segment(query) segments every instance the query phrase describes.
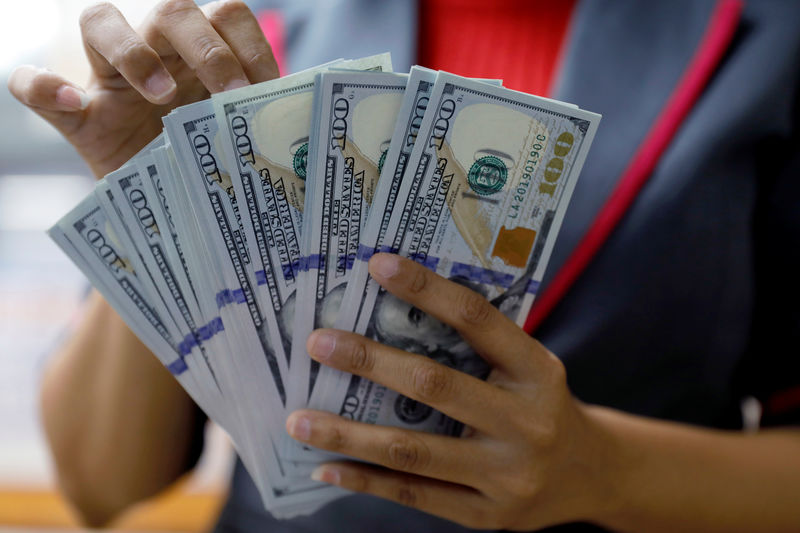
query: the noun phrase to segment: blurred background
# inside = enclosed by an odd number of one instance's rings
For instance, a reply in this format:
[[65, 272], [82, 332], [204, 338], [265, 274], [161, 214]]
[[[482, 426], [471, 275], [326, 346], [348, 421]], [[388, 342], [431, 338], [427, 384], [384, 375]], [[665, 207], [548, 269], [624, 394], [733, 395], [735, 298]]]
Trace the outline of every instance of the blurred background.
[[[5, 88], [5, 81], [15, 66], [27, 63], [50, 68], [81, 84], [87, 80], [89, 71], [81, 42], [78, 20], [81, 11], [97, 0], [4, 0], [0, 28], [0, 77], [4, 81], [0, 98], [0, 289], [0, 530], [74, 529], [76, 523], [68, 507], [57, 494], [49, 454], [39, 425], [38, 392], [40, 376], [50, 354], [80, 315], [83, 300], [88, 290], [88, 282], [44, 232], [92, 189], [94, 178], [72, 148], [44, 121], [17, 102]], [[199, 531], [209, 529], [221, 504], [232, 463], [232, 451], [223, 432], [209, 424], [206, 449], [197, 470], [173, 490], [153, 502], [136, 507], [111, 525], [112, 529], [130, 531]], [[157, 1], [153, 0], [114, 0], [115, 4], [135, 27]]]

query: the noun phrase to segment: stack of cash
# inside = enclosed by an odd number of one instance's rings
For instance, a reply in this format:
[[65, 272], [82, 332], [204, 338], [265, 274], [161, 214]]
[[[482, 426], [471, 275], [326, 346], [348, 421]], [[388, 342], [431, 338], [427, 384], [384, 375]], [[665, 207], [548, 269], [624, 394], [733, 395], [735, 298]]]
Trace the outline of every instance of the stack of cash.
[[398, 253], [482, 294], [520, 325], [530, 309], [600, 117], [571, 105], [502, 88], [500, 81], [470, 79], [414, 66], [409, 74], [392, 73], [388, 53], [356, 60], [339, 60], [286, 77], [214, 95], [210, 99], [178, 108], [163, 118], [164, 131], [130, 161], [98, 182], [95, 190], [50, 230], [50, 235], [205, 412], [228, 433], [270, 512], [282, 518], [307, 513], [344, 494], [344, 490], [310, 480], [311, 470], [332, 455], [297, 445], [283, 429], [289, 412], [305, 406], [327, 410], [359, 421], [457, 435], [459, 424], [428, 407], [362, 378], [316, 365], [305, 351], [307, 336], [318, 327], [335, 327], [363, 334], [389, 345], [426, 355], [463, 372], [485, 378], [489, 368], [454, 331], [382, 290], [369, 276], [366, 263], [375, 252]]

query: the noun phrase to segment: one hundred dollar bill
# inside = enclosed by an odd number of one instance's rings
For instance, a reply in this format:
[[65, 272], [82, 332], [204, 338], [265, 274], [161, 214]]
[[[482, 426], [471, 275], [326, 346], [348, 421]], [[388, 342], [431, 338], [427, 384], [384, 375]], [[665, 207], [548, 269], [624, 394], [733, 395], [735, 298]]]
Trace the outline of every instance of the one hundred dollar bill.
[[374, 196], [381, 167], [386, 158], [397, 114], [408, 79], [407, 74], [327, 72], [319, 75], [315, 104], [320, 123], [311, 140], [315, 158], [309, 165], [309, 194], [306, 204], [307, 219], [303, 229], [307, 236], [304, 258], [304, 280], [298, 287], [292, 351], [294, 385], [306, 394], [300, 399], [305, 402], [314, 389], [318, 366], [307, 354], [304, 343], [313, 329], [333, 326], [358, 248], [359, 235]]
[[139, 175], [142, 179], [140, 184], [142, 192], [148, 201], [148, 207], [158, 229], [159, 238], [163, 241], [164, 253], [169, 263], [175, 267], [173, 272], [175, 283], [183, 295], [187, 312], [190, 318], [196, 322], [195, 327], [199, 329], [204, 325], [205, 317], [201, 310], [197, 297], [196, 288], [192, 282], [182, 242], [177, 229], [172, 207], [166, 196], [165, 185], [174, 179], [166, 162], [157, 160], [155, 154], [156, 150], [166, 151], [166, 147], [160, 147], [134, 159], [138, 167]]
[[[172, 374], [198, 405], [206, 407], [204, 389], [196, 380], [191, 370], [192, 362], [180, 356], [164, 336], [164, 330], [150, 304], [144, 297], [126, 258], [126, 254], [116, 243], [109, 244], [99, 236], [104, 234], [95, 224], [103, 215], [94, 216], [103, 210], [97, 205], [94, 196], [90, 196], [47, 232], [54, 241], [84, 274], [134, 333]], [[121, 268], [125, 273], [115, 272]]]
[[111, 188], [111, 181], [116, 178], [127, 177], [134, 174], [139, 178], [135, 165], [126, 165], [108, 175], [106, 179], [97, 182], [95, 189], [98, 205], [104, 210], [107, 227], [107, 236], [117, 242], [119, 247], [128, 252], [127, 258], [140, 283], [148, 301], [154, 306], [171, 338], [176, 350], [184, 356], [190, 355], [192, 343], [187, 337], [187, 332], [181, 330], [169, 308], [175, 306], [174, 302], [169, 302], [169, 294], [159, 292], [159, 278], [161, 273], [155, 265], [144, 256], [151, 251], [145, 247], [141, 249], [136, 246], [134, 235], [137, 229], [135, 220], [126, 219], [122, 211], [125, 199]]
[[[438, 73], [384, 238], [398, 253], [411, 258], [443, 276], [480, 292], [504, 313], [521, 325], [530, 309], [581, 168], [597, 128], [601, 116], [568, 105], [444, 73]], [[356, 330], [388, 345], [426, 355], [446, 365], [482, 378], [489, 372], [486, 363], [472, 351], [455, 330], [422, 313], [382, 290], [364, 295], [370, 298], [358, 304], [362, 314], [371, 317]], [[326, 368], [329, 386], [323, 395], [312, 398], [311, 406], [330, 410], [359, 421], [451, 434], [459, 433], [461, 425], [428, 407], [367, 380]], [[357, 268], [364, 268], [375, 249], [362, 252]]]
[[399, 242], [393, 242], [396, 238], [386, 242], [386, 234], [407, 164], [410, 158], [428, 103], [437, 72], [429, 69], [416, 66], [411, 69], [408, 82], [398, 114], [388, 151], [383, 164], [372, 208], [360, 235], [359, 251], [342, 303], [342, 308], [349, 312], [337, 314], [335, 328], [351, 331], [365, 331], [367, 322], [370, 318], [370, 312], [365, 312], [364, 303], [373, 301], [380, 287], [368, 274], [364, 254], [371, 255], [374, 250], [395, 251], [399, 249]]
[[211, 415], [224, 420], [226, 415], [224, 403], [212, 393], [216, 391], [197, 377], [203, 374], [197, 370], [201, 365], [196, 358], [188, 357], [180, 353], [162, 320], [156, 305], [152, 303], [137, 274], [132, 267], [131, 253], [122, 247], [113, 230], [107, 214], [98, 203], [96, 195], [90, 195], [47, 232], [81, 270], [137, 336], [174, 376], [199, 406]]
[[230, 406], [220, 394], [218, 388], [210, 385], [204, 378], [202, 365], [196, 358], [186, 357], [177, 350], [154, 304], [150, 301], [137, 273], [133, 268], [131, 257], [135, 254], [123, 248], [113, 230], [106, 211], [99, 205], [97, 196], [93, 194], [85, 199], [48, 231], [49, 235], [76, 264], [136, 335], [173, 375], [198, 405], [224, 428], [235, 440], [243, 461], [250, 467], [254, 466], [247, 448], [242, 446], [239, 427], [231, 416]]
[[[279, 357], [290, 357], [296, 291], [300, 274], [300, 241], [305, 197], [306, 167], [308, 155], [314, 80], [317, 73], [333, 66], [359, 70], [391, 70], [391, 62], [387, 53], [355, 60], [334, 62], [290, 76], [214, 95], [212, 99], [220, 129], [221, 147], [226, 166], [235, 175], [232, 184], [242, 210], [242, 224], [252, 265], [263, 280], [261, 298], [266, 308], [264, 314], [274, 314], [278, 327], [278, 335], [273, 343]], [[287, 393], [292, 395], [297, 388], [290, 386]]]
[[226, 359], [219, 365], [222, 384], [245, 426], [246, 447], [254, 452], [254, 466], [251, 470], [267, 507], [290, 506], [294, 501], [305, 502], [337, 491], [325, 489], [308, 478], [309, 467], [279, 460], [274, 441], [284, 433], [285, 412], [282, 368], [272, 343], [277, 337], [277, 325], [272, 314], [272, 323], [265, 320], [264, 308], [257, 298], [248, 256], [246, 241], [239, 220], [240, 211], [231, 181], [232, 177], [224, 165], [218, 148], [219, 134], [211, 100], [177, 109], [163, 120], [179, 172], [176, 195], [183, 195], [187, 204], [183, 210], [193, 212], [200, 231], [200, 241], [192, 245], [201, 251], [201, 265], [196, 274], [200, 287], [198, 293], [214, 301], [231, 346]]
[[[423, 67], [415, 66], [410, 71], [408, 84], [403, 99], [370, 212], [360, 236], [359, 252], [342, 303], [342, 308], [349, 312], [337, 314], [335, 328], [350, 331], [365, 331], [371, 314], [362, 306], [366, 302], [372, 302], [381, 288], [369, 275], [366, 262], [375, 251], [395, 252], [399, 249], [401, 234], [397, 234], [387, 241], [386, 234], [406, 167], [411, 155], [436, 77], [437, 72]], [[497, 86], [501, 86], [501, 80], [477, 80]], [[407, 208], [403, 214], [406, 219], [411, 212]], [[401, 227], [407, 224], [401, 219]]]
[[[201, 246], [210, 253], [206, 261], [213, 261], [219, 278], [206, 280], [213, 285], [204, 288], [213, 294], [220, 310], [229, 310], [237, 317], [236, 322], [253, 327], [242, 327], [240, 342], [248, 349], [247, 363], [249, 375], [263, 378], [266, 391], [274, 391], [280, 405], [285, 404], [285, 390], [283, 376], [289, 373], [285, 358], [279, 358], [272, 340], [276, 338], [277, 325], [274, 315], [269, 312], [265, 317], [265, 305], [258, 299], [257, 288], [261, 276], [252, 269], [241, 219], [241, 210], [234, 191], [230, 170], [225, 167], [221, 156], [219, 132], [211, 101], [207, 100], [176, 109], [164, 119], [165, 128], [177, 163], [191, 209], [195, 212], [204, 242]], [[244, 358], [232, 358], [234, 364]]]

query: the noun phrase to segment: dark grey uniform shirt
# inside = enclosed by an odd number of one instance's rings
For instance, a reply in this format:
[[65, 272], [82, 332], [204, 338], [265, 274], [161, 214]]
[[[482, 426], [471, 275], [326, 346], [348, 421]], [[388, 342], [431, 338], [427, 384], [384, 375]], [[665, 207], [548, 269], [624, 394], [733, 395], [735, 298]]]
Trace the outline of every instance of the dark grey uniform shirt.
[[[800, 406], [783, 404], [783, 411], [772, 410], [774, 395], [800, 385], [800, 293], [797, 277], [800, 272], [800, 121], [798, 79], [800, 72], [800, 1], [750, 0], [746, 5], [732, 44], [628, 212], [596, 257], [535, 335], [565, 362], [573, 394], [585, 401], [649, 416], [721, 428], [740, 428], [740, 400], [749, 395], [764, 399], [766, 424], [793, 423], [800, 420]], [[667, 101], [701, 43], [716, 2], [699, 0], [627, 1], [582, 0], [576, 9], [556, 97], [604, 115], [602, 123], [576, 188], [543, 284], [544, 289], [589, 227]], [[390, 50], [398, 72], [413, 64], [416, 15], [415, 2], [317, 1], [283, 2], [290, 70], [297, 70], [338, 57], [354, 57]], [[230, 496], [217, 528], [221, 532], [461, 532], [463, 527], [368, 496], [353, 496], [334, 502], [312, 516], [277, 522], [264, 511], [256, 490], [241, 464], [237, 464]], [[275, 2], [251, 2], [256, 11]]]

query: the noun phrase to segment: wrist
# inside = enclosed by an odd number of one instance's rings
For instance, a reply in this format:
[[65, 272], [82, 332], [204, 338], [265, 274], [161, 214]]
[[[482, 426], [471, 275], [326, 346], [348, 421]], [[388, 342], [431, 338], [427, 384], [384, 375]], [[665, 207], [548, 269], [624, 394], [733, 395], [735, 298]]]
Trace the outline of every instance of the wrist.
[[629, 472], [635, 461], [631, 456], [624, 438], [621, 434], [621, 421], [627, 416], [623, 413], [609, 408], [594, 405], [580, 404], [579, 408], [584, 419], [585, 432], [584, 441], [590, 473], [585, 481], [587, 491], [585, 513], [581, 519], [610, 528], [618, 522], [617, 517], [621, 515], [631, 499], [628, 489]]

